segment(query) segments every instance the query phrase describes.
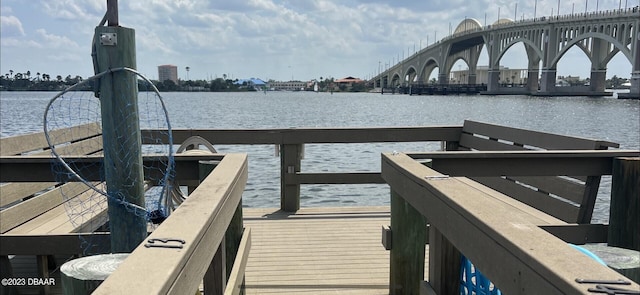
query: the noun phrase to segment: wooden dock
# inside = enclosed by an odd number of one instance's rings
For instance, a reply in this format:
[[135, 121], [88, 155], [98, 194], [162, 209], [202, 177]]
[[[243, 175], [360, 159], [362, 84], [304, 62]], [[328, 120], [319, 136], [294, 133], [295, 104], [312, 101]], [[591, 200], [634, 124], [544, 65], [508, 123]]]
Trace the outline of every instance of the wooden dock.
[[[150, 247], [140, 244], [121, 265], [95, 290], [95, 294], [195, 294], [199, 288], [205, 294], [238, 294], [242, 288], [248, 294], [298, 293], [303, 294], [382, 294], [457, 293], [462, 254], [505, 293], [554, 294], [587, 294], [589, 286], [579, 284], [575, 278], [622, 279], [621, 274], [590, 259], [566, 244], [614, 242], [600, 224], [589, 224], [600, 175], [612, 175], [612, 188], [638, 188], [636, 183], [619, 185], [629, 179], [637, 179], [635, 172], [615, 173], [611, 163], [620, 163], [637, 170], [639, 151], [602, 150], [616, 143], [549, 134], [466, 120], [463, 126], [392, 128], [367, 128], [231, 130], [174, 130], [174, 141], [185, 142], [194, 134], [215, 140], [220, 144], [276, 144], [280, 146], [281, 200], [279, 209], [242, 208], [242, 197], [248, 178], [247, 154], [185, 155], [176, 156], [176, 181], [189, 188], [190, 194], [180, 207], [147, 237], [147, 241], [172, 241], [170, 247]], [[302, 171], [301, 149], [307, 143], [387, 142], [440, 141], [447, 151], [420, 153], [382, 153], [381, 172], [310, 173]], [[0, 258], [12, 260], [13, 274], [23, 278], [54, 277], [57, 284], [47, 290], [27, 290], [49, 294], [60, 292], [59, 268], [45, 269], [45, 260], [19, 262], [20, 255], [41, 255], [78, 254], [80, 237], [91, 233], [59, 235], [17, 236], [3, 233], [0, 237], [3, 244]], [[300, 186], [308, 184], [358, 184], [362, 183], [388, 183], [390, 190], [391, 207], [300, 208]], [[24, 156], [2, 156], [2, 182], [56, 182], [51, 174], [50, 157]], [[549, 179], [563, 175], [575, 175], [580, 182], [570, 182], [570, 189], [544, 189]], [[566, 191], [573, 207], [558, 212], [557, 198], [549, 198], [551, 193], [560, 197]], [[522, 193], [505, 191], [514, 184], [525, 183], [534, 188]], [[612, 199], [634, 199], [637, 193], [626, 189]], [[100, 156], [77, 156], [87, 163], [101, 162]], [[429, 247], [425, 246], [425, 219], [429, 221]], [[385, 232], [386, 248], [382, 244], [382, 227], [388, 225], [395, 230]], [[609, 234], [617, 231], [613, 223], [608, 228]], [[499, 183], [489, 181], [488, 177], [498, 177]], [[622, 220], [634, 220], [623, 214]], [[512, 210], [515, 203], [520, 210]], [[636, 283], [628, 287], [640, 288]]]
[[[252, 245], [245, 274], [245, 290], [247, 294], [389, 294], [389, 252], [385, 250], [381, 243], [381, 227], [389, 224], [390, 214], [388, 205], [377, 207], [350, 207], [304, 208], [295, 213], [287, 213], [275, 208], [243, 208], [245, 227], [252, 230]], [[17, 256], [14, 270], [19, 277], [38, 277], [33, 256]], [[52, 294], [62, 294], [61, 285], [59, 283], [50, 290]], [[28, 288], [20, 290], [26, 294], [38, 294], [37, 288]], [[59, 271], [52, 271], [53, 277], [59, 282]], [[65, 259], [57, 256], [60, 266]]]
[[381, 243], [381, 226], [389, 224], [389, 207], [336, 207], [332, 208], [304, 208], [295, 213], [288, 213], [273, 209], [244, 209], [245, 227], [252, 229], [252, 245], [246, 270], [246, 294], [389, 294], [389, 252], [385, 250]]

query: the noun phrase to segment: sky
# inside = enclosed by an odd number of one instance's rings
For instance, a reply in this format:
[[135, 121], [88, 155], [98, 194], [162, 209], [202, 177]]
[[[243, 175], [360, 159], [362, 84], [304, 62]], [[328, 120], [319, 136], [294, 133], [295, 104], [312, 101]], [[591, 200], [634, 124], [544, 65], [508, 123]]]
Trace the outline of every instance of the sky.
[[[157, 66], [167, 64], [177, 65], [179, 79], [208, 80], [226, 76], [230, 78], [259, 78], [265, 80], [307, 80], [331, 77], [338, 79], [349, 76], [366, 79], [376, 74], [379, 64], [391, 63], [448, 35], [450, 26], [454, 28], [466, 18], [475, 18], [482, 24], [495, 22], [500, 12], [500, 18], [518, 18], [557, 14], [558, 3], [562, 14], [570, 14], [572, 9], [578, 12], [614, 9], [639, 5], [640, 0], [564, 0], [560, 1], [466, 0], [265, 0], [232, 1], [228, 0], [147, 0], [125, 1], [119, 2], [119, 25], [135, 29], [137, 69], [153, 81], [158, 78]], [[87, 78], [94, 74], [90, 53], [93, 33], [106, 11], [106, 0], [0, 0], [0, 74], [31, 72], [32, 78], [38, 73], [47, 73], [52, 77], [69, 75]], [[558, 75], [589, 77], [590, 61], [579, 49], [572, 48], [558, 64]], [[514, 46], [504, 56], [500, 64], [510, 68], [527, 68], [524, 46]], [[619, 52], [608, 65], [607, 76], [630, 77], [631, 65]], [[487, 65], [488, 58], [485, 50], [478, 65]], [[466, 69], [467, 65], [460, 61], [452, 69]]]

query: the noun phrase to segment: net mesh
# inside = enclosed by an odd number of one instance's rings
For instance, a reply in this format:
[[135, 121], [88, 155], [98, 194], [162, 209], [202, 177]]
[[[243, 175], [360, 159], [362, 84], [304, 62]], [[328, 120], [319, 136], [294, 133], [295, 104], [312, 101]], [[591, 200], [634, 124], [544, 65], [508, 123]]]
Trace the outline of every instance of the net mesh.
[[[75, 232], [89, 233], [96, 231], [108, 230], [107, 200], [125, 205], [129, 213], [145, 217], [151, 227], [168, 216], [171, 210], [169, 192], [171, 192], [174, 175], [173, 143], [168, 115], [162, 98], [152, 82], [134, 70], [126, 68], [108, 70], [89, 78], [61, 92], [50, 101], [44, 114], [44, 133], [52, 153], [57, 160], [51, 167], [57, 178], [65, 209]], [[137, 106], [129, 105], [117, 110], [124, 119], [114, 124], [137, 124], [141, 130], [148, 129], [159, 130], [160, 132], [142, 132], [139, 138], [134, 126], [114, 126], [123, 130], [135, 130], [133, 134], [120, 134], [114, 142], [104, 142], [102, 131], [101, 104], [95, 93], [75, 90], [88, 83], [98, 84], [101, 77], [119, 71], [125, 71], [134, 74], [138, 79], [125, 78], [112, 81], [117, 87], [138, 88]], [[116, 148], [114, 156], [108, 165], [127, 165], [129, 161], [138, 161], [131, 157], [139, 154], [130, 150], [131, 142], [139, 139], [143, 143], [141, 147], [142, 155], [153, 155], [158, 161], [143, 164], [144, 178], [145, 202], [143, 206], [127, 202], [125, 194], [117, 190], [110, 189], [108, 194], [105, 182], [104, 160], [88, 162], [80, 156], [104, 156], [103, 144]], [[86, 255], [98, 251], [92, 241], [84, 239], [83, 246]], [[121, 169], [117, 173], [138, 173], [130, 170]], [[114, 99], [131, 99], [126, 97], [115, 97]], [[126, 116], [139, 116], [137, 120]]]

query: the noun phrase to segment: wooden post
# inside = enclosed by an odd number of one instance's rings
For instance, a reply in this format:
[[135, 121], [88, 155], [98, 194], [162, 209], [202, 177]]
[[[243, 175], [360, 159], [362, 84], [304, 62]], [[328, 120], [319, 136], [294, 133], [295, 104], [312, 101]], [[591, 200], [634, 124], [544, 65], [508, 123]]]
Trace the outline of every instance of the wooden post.
[[[226, 287], [226, 283], [233, 268], [233, 264], [239, 248], [244, 230], [243, 226], [242, 199], [238, 205], [223, 239], [205, 275], [203, 282], [205, 294], [223, 294]], [[201, 182], [213, 171], [216, 165], [216, 161], [201, 161], [199, 167], [199, 177]]]
[[295, 212], [300, 209], [300, 184], [288, 183], [286, 176], [289, 174], [294, 174], [301, 171], [302, 145], [300, 144], [284, 144], [280, 146], [281, 172], [281, 210], [287, 212]]
[[398, 194], [392, 190], [391, 193], [391, 220], [392, 240], [390, 254], [390, 269], [389, 294], [419, 294], [421, 284], [424, 280], [425, 254], [426, 230], [426, 223], [425, 218]]
[[[7, 255], [0, 255], [0, 279], [10, 278], [14, 278], [14, 275], [11, 263]], [[0, 284], [0, 294], [13, 295], [19, 294], [16, 286]]]
[[240, 200], [233, 217], [225, 234], [226, 256], [226, 263], [227, 277], [228, 279], [233, 268], [233, 264], [237, 255], [239, 246], [240, 246], [244, 228], [243, 227], [242, 200]]
[[437, 294], [458, 294], [460, 285], [460, 272], [461, 254], [441, 232], [436, 228], [431, 227], [429, 231], [429, 272], [429, 282]]
[[608, 245], [623, 248], [640, 251], [640, 158], [617, 158], [613, 160], [612, 181], [608, 235]]
[[204, 294], [223, 295], [226, 288], [226, 284], [228, 279], [226, 267], [226, 247], [225, 238], [223, 238], [207, 270], [203, 279]]
[[[133, 251], [147, 236], [146, 219], [146, 212], [135, 206], [145, 208], [141, 145], [141, 139], [138, 114], [137, 83], [136, 75], [129, 72], [119, 71], [103, 76], [100, 80], [100, 95], [103, 137], [105, 176], [109, 198], [108, 205], [112, 252], [116, 253]], [[133, 29], [121, 27], [108, 27], [100, 26], [95, 28], [96, 68], [99, 72], [121, 67], [136, 68], [135, 45], [135, 33]], [[118, 12], [108, 12], [112, 14]]]

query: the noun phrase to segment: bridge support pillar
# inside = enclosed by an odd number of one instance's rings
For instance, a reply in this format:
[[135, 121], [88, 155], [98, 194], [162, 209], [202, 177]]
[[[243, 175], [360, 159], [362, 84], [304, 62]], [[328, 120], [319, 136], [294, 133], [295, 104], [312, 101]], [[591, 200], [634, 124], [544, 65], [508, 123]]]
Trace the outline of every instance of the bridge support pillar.
[[556, 74], [556, 69], [543, 69], [542, 72], [540, 84], [540, 92], [547, 93], [554, 92], [555, 90]]
[[498, 70], [490, 70], [492, 69], [488, 70], [487, 93], [488, 92], [495, 92], [499, 91], [499, 79], [500, 71]]
[[468, 79], [467, 84], [476, 84], [477, 79], [477, 75], [474, 73], [475, 74], [470, 74], [468, 75]]
[[528, 71], [527, 82], [527, 89], [532, 93], [536, 93], [538, 90], [539, 85], [538, 76], [539, 72], [536, 68], [536, 70], [530, 70]]
[[631, 84], [630, 90], [629, 97], [633, 97], [640, 98], [640, 34], [637, 30], [636, 36], [637, 40], [635, 42], [635, 54], [632, 65], [632, 70], [630, 82]]
[[438, 76], [438, 83], [441, 84], [449, 84], [449, 78], [447, 74], [439, 73]]
[[636, 97], [640, 97], [640, 71], [634, 71], [631, 76], [630, 82], [631, 84], [630, 91], [630, 95], [633, 96], [635, 94]]
[[605, 90], [606, 70], [593, 70], [591, 71], [590, 82], [590, 91], [595, 92], [604, 92]]

